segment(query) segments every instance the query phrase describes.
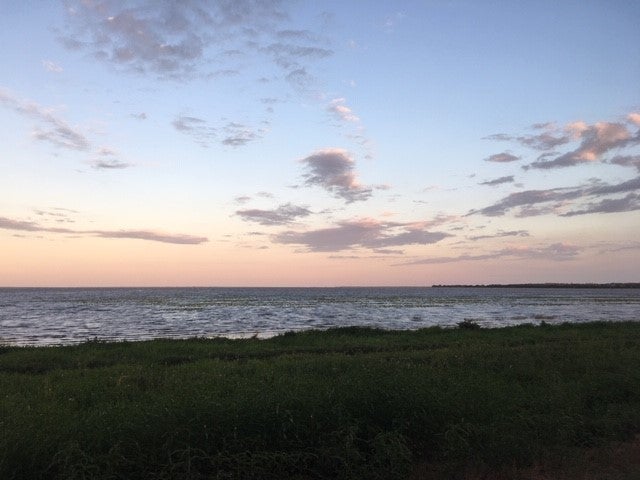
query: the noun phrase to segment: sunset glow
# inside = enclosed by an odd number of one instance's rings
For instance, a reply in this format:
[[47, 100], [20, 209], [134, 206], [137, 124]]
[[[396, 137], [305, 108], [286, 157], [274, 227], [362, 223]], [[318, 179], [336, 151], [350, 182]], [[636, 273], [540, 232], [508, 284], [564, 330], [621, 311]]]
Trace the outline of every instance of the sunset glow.
[[408, 285], [550, 282], [640, 282], [640, 55], [640, 3], [595, 1], [489, 2], [435, 1], [368, 2], [208, 1], [66, 1], [10, 2], [0, 7], [3, 66], [0, 75], [0, 286], [293, 286]]

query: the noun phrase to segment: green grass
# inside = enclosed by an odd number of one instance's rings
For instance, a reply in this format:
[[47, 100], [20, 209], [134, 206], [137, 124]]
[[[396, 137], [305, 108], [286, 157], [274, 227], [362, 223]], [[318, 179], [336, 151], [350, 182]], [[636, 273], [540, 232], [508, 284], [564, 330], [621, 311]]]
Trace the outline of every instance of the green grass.
[[408, 332], [349, 328], [287, 334], [267, 340], [192, 339], [121, 343], [89, 342], [78, 346], [34, 348], [0, 347], [0, 478], [219, 479], [407, 478], [415, 465], [438, 464], [451, 476], [463, 466], [488, 471], [524, 466], [571, 451], [629, 439], [640, 432], [640, 323], [592, 323], [583, 325], [525, 326], [491, 330], [467, 328], [448, 330], [434, 328]]

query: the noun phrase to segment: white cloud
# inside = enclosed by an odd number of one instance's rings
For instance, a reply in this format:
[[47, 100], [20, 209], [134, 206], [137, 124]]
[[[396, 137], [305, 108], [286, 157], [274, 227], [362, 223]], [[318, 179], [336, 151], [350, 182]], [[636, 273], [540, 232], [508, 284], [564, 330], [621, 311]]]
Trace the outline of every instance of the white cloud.
[[346, 122], [358, 122], [360, 121], [359, 117], [355, 115], [350, 107], [345, 104], [346, 100], [345, 98], [335, 98], [328, 104], [327, 110], [335, 116], [339, 120]]
[[54, 73], [61, 73], [63, 70], [63, 68], [54, 62], [49, 60], [43, 60], [42, 63], [44, 69], [49, 72]]
[[628, 121], [636, 125], [636, 126], [640, 126], [640, 113], [634, 113], [636, 112], [632, 113], [629, 113], [627, 117]]

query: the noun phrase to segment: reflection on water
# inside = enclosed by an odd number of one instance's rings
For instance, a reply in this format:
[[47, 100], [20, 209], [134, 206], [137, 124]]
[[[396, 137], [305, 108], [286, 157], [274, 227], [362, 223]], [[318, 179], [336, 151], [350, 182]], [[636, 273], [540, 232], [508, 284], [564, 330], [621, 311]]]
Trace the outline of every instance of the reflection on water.
[[640, 320], [640, 289], [486, 288], [204, 288], [126, 289], [0, 289], [0, 343], [42, 345], [77, 343], [88, 339], [129, 340], [221, 335], [231, 337], [254, 336], [266, 337], [286, 331], [360, 325], [394, 329], [413, 329], [437, 325], [450, 327], [465, 319], [472, 320], [487, 328], [524, 323], [549, 323], [622, 320]]

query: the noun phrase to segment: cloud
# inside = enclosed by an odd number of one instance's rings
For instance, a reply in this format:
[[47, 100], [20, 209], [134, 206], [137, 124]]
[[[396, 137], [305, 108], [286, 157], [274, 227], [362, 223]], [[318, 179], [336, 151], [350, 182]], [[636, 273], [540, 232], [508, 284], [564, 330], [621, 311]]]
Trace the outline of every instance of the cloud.
[[359, 122], [360, 119], [353, 112], [349, 107], [345, 105], [346, 99], [344, 98], [336, 98], [331, 101], [326, 109], [331, 113], [339, 120], [346, 122]]
[[640, 172], [640, 155], [617, 155], [609, 160], [609, 163], [622, 166], [628, 166], [635, 167]]
[[600, 249], [599, 253], [602, 254], [610, 252], [617, 252], [629, 250], [640, 250], [640, 244], [639, 240], [634, 242], [629, 242], [621, 244], [610, 244]]
[[534, 124], [531, 128], [535, 130], [546, 130], [541, 133], [520, 135], [518, 136], [502, 133], [490, 135], [483, 139], [497, 141], [508, 141], [515, 142], [532, 149], [546, 151], [552, 149], [570, 142], [572, 137], [567, 132], [559, 131], [552, 122]]
[[571, 166], [583, 163], [593, 162], [601, 160], [603, 155], [613, 149], [623, 147], [629, 144], [634, 139], [626, 126], [620, 123], [599, 122], [592, 126], [571, 124], [568, 128], [570, 128], [576, 138], [582, 139], [580, 146], [576, 149], [559, 156], [552, 160], [538, 160], [530, 164], [528, 167], [538, 169], [548, 169]]
[[102, 238], [135, 239], [152, 241], [164, 243], [179, 244], [199, 244], [207, 242], [208, 238], [181, 234], [168, 234], [142, 230], [97, 231], [86, 232]]
[[220, 144], [225, 146], [238, 147], [243, 146], [262, 137], [266, 130], [263, 128], [256, 128], [237, 122], [227, 122], [219, 126], [213, 126], [205, 120], [197, 117], [179, 115], [172, 123], [173, 127], [178, 131], [192, 137], [196, 143], [206, 148], [210, 147], [213, 142], [218, 139]]
[[133, 118], [140, 120], [145, 120], [148, 118], [146, 113], [144, 112], [140, 112], [142, 113], [134, 114], [129, 115]]
[[276, 243], [302, 245], [310, 251], [317, 252], [336, 252], [359, 247], [373, 249], [378, 249], [397, 246], [432, 244], [452, 235], [441, 232], [432, 232], [425, 230], [414, 224], [407, 224], [392, 222], [381, 222], [374, 219], [355, 219], [336, 223], [336, 226], [300, 232], [294, 231], [285, 231], [273, 236], [272, 240]]
[[128, 168], [132, 166], [131, 164], [116, 160], [96, 160], [91, 163], [92, 168], [99, 170], [103, 170], [122, 169]]
[[[121, 71], [143, 74], [152, 74], [162, 79], [187, 79], [198, 77], [210, 78], [229, 73], [238, 74], [237, 68], [230, 68], [228, 62], [251, 55], [266, 57], [288, 73], [302, 67], [301, 62], [320, 59], [332, 55], [333, 51], [321, 44], [321, 38], [309, 30], [292, 30], [286, 28], [288, 2], [280, 0], [244, 0], [224, 1], [192, 0], [177, 3], [171, 0], [135, 0], [125, 3], [113, 0], [96, 1], [68, 0], [66, 32], [60, 34], [60, 41], [69, 50], [89, 52], [95, 59], [108, 63]], [[210, 72], [205, 71], [212, 66], [218, 68]]]
[[394, 32], [396, 28], [402, 21], [406, 15], [402, 12], [396, 12], [396, 13], [389, 15], [383, 20], [382, 24], [382, 28], [388, 33]]
[[498, 185], [506, 183], [513, 183], [514, 181], [514, 176], [504, 176], [495, 179], [486, 181], [484, 182], [480, 182], [479, 185], [495, 186]]
[[636, 193], [630, 193], [623, 198], [611, 199], [606, 199], [589, 204], [581, 210], [575, 210], [564, 213], [562, 216], [572, 216], [596, 213], [611, 213], [632, 211], [636, 210], [640, 210], [640, 195]]
[[[543, 152], [538, 159], [523, 168], [528, 169], [540, 169], [544, 170], [574, 166], [579, 164], [602, 161], [606, 160], [605, 156], [614, 149], [622, 148], [640, 143], [640, 131], [635, 133], [631, 132], [626, 124], [618, 122], [597, 122], [593, 124], [588, 124], [583, 121], [577, 121], [566, 124], [562, 129], [551, 123], [534, 124], [532, 128], [536, 130], [545, 130], [541, 133], [518, 135], [511, 135], [502, 133], [490, 135], [484, 139], [499, 141], [509, 141], [518, 143], [523, 146]], [[562, 145], [579, 142], [578, 146], [564, 153], [553, 151]], [[628, 123], [640, 126], [640, 114], [632, 113], [627, 116]], [[513, 156], [503, 156], [498, 154], [485, 160], [492, 161], [511, 161]]]
[[225, 135], [221, 142], [223, 145], [235, 147], [243, 146], [262, 137], [263, 132], [264, 134], [264, 129], [255, 129], [246, 125], [235, 122], [228, 122], [223, 128]]
[[285, 79], [295, 88], [301, 91], [308, 90], [315, 81], [314, 77], [308, 73], [307, 68], [301, 67], [287, 73]]
[[44, 69], [49, 72], [54, 73], [61, 73], [63, 70], [63, 68], [55, 63], [55, 62], [48, 60], [43, 60], [42, 63]]
[[[20, 99], [6, 90], [0, 88], [0, 104], [28, 118], [34, 119], [37, 123], [32, 132], [32, 138], [49, 143], [57, 147], [74, 151], [88, 151], [93, 150], [94, 155], [100, 157], [115, 157], [115, 151], [105, 147], [96, 148], [79, 129], [74, 128], [55, 114], [53, 110], [44, 107], [34, 102]], [[114, 158], [106, 159], [100, 158], [90, 162], [93, 168], [98, 170], [113, 169], [123, 169], [132, 165]]]
[[337, 197], [344, 199], [348, 204], [357, 201], [364, 201], [372, 196], [372, 188], [361, 185], [357, 180], [354, 168], [355, 163], [347, 151], [336, 148], [318, 151], [301, 160], [308, 172], [304, 176], [306, 185], [313, 186], [320, 186]]
[[528, 231], [524, 230], [516, 230], [512, 231], [499, 231], [495, 234], [491, 235], [484, 235], [472, 236], [468, 237], [469, 240], [476, 241], [484, 239], [493, 238], [500, 238], [517, 236], [518, 237], [529, 237], [530, 235]]
[[179, 116], [171, 123], [177, 130], [185, 132], [192, 132], [202, 127], [200, 126], [207, 123], [205, 120], [196, 117], [184, 116]]
[[503, 153], [494, 154], [486, 158], [485, 161], [503, 163], [511, 162], [516, 161], [520, 159], [520, 157], [511, 154], [507, 152], [501, 152]]
[[48, 109], [41, 106], [34, 102], [20, 99], [5, 89], [0, 88], [0, 105], [12, 110], [21, 115], [35, 120], [39, 125], [35, 126], [32, 135], [36, 140], [48, 142], [58, 147], [73, 150], [81, 151], [90, 149], [91, 146], [89, 141], [79, 130], [74, 128], [54, 113], [52, 109]]
[[317, 36], [308, 30], [288, 30], [282, 30], [277, 32], [277, 37], [283, 39], [300, 41], [304, 40], [311, 41], [317, 41]]
[[203, 119], [196, 117], [180, 115], [172, 122], [173, 127], [178, 131], [192, 137], [194, 141], [203, 147], [208, 148], [216, 137], [217, 135], [217, 129], [211, 126]]
[[509, 247], [489, 253], [472, 255], [468, 254], [446, 257], [437, 257], [422, 259], [394, 265], [394, 266], [423, 265], [453, 263], [465, 261], [476, 261], [500, 259], [524, 260], [528, 259], [554, 261], [566, 261], [571, 260], [578, 256], [582, 249], [578, 246], [562, 243], [555, 243], [550, 245], [538, 247], [524, 246]]
[[321, 59], [332, 55], [334, 51], [327, 49], [314, 46], [304, 46], [293, 44], [279, 43], [273, 43], [261, 49], [271, 56], [276, 64], [285, 69], [298, 67], [300, 59]]
[[238, 203], [239, 204], [243, 204], [248, 202], [252, 199], [250, 198], [252, 197], [244, 195], [242, 196], [238, 196], [234, 198], [234, 202]]
[[640, 113], [630, 113], [629, 115], [628, 113], [627, 120], [630, 122], [636, 125], [636, 126], [640, 126]]
[[254, 209], [237, 210], [235, 213], [246, 221], [255, 222], [265, 226], [284, 225], [293, 223], [297, 218], [304, 217], [313, 214], [308, 208], [287, 203], [279, 206], [275, 209], [270, 210]]
[[[563, 212], [568, 206], [572, 206], [575, 201], [592, 201], [599, 198], [618, 194], [633, 193], [640, 190], [640, 176], [617, 184], [608, 184], [598, 181], [576, 187], [545, 189], [547, 190], [529, 190], [512, 193], [493, 204], [482, 209], [469, 211], [468, 215], [479, 214], [487, 216], [501, 216], [515, 209], [520, 217], [551, 213], [567, 216], [569, 212]], [[591, 204], [583, 210], [577, 210], [575, 214], [598, 213], [606, 213], [614, 211], [612, 206], [617, 205], [621, 208], [626, 204], [620, 203], [603, 202], [604, 204]], [[631, 198], [626, 205], [630, 208], [634, 204]]]
[[394, 249], [374, 249], [373, 252], [378, 254], [385, 255], [400, 255], [404, 254], [404, 250]]
[[123, 169], [131, 167], [132, 165], [128, 163], [118, 160], [115, 158], [117, 154], [115, 151], [110, 148], [106, 147], [100, 147], [96, 153], [100, 158], [92, 160], [90, 163], [93, 168], [97, 170], [108, 170]]
[[72, 210], [56, 208], [47, 210], [37, 209], [33, 210], [36, 215], [44, 219], [49, 221], [53, 221], [57, 223], [75, 223], [75, 221], [70, 214], [78, 212]]
[[4, 217], [0, 217], [0, 229], [4, 229], [22, 231], [36, 232], [43, 231], [43, 228], [34, 222], [16, 220]]
[[102, 230], [77, 230], [66, 228], [51, 227], [34, 222], [17, 220], [5, 217], [0, 217], [0, 229], [19, 231], [37, 232], [41, 232], [63, 234], [72, 234], [84, 236], [92, 236], [104, 238], [136, 239], [176, 244], [200, 244], [208, 241], [207, 237], [202, 237], [180, 234], [171, 234], [142, 230], [120, 230], [116, 231]]

